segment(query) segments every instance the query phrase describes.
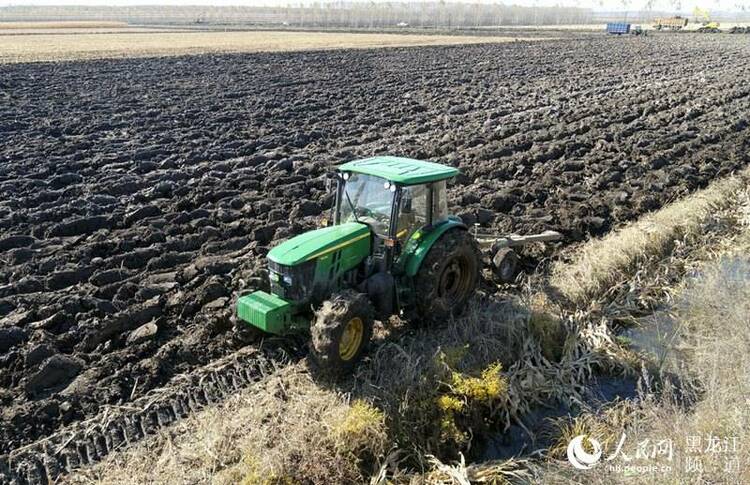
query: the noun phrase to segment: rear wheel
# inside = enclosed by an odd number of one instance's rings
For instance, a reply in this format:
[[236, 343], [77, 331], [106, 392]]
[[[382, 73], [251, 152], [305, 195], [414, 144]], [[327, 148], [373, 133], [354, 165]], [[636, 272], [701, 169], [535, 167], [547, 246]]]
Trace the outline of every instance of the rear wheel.
[[313, 349], [313, 356], [318, 367], [324, 373], [331, 376], [339, 376], [351, 371], [366, 349], [372, 334], [374, 308], [366, 295], [349, 290], [345, 290], [335, 295], [330, 299], [324, 302], [315, 315], [311, 329]]
[[481, 261], [481, 254], [476, 241], [467, 231], [454, 229], [446, 233], [434, 243], [421, 265], [415, 280], [415, 295], [416, 305], [420, 318], [429, 321], [437, 321], [445, 319], [451, 315], [456, 316], [462, 312], [467, 302], [474, 292], [478, 281]]

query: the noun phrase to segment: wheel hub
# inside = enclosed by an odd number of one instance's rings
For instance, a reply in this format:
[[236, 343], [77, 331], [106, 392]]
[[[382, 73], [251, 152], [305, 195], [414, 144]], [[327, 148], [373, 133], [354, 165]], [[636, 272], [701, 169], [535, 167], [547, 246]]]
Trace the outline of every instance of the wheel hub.
[[344, 329], [339, 347], [339, 354], [342, 360], [347, 361], [353, 359], [361, 345], [364, 332], [364, 325], [362, 319], [358, 317], [354, 317], [347, 323]]
[[461, 299], [464, 294], [467, 290], [470, 284], [470, 280], [467, 269], [468, 262], [460, 258], [455, 258], [448, 263], [443, 271], [439, 281], [438, 294], [441, 298], [447, 299], [451, 304]]

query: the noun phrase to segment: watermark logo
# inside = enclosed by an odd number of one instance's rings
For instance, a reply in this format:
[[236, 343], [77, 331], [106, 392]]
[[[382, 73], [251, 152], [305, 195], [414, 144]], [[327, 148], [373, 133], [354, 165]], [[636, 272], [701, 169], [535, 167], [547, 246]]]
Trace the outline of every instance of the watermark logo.
[[[600, 460], [602, 453], [602, 449], [599, 441], [593, 438], [587, 438], [586, 435], [578, 435], [571, 440], [567, 448], [567, 456], [570, 463], [577, 469], [586, 470], [591, 468]], [[583, 439], [587, 439], [593, 449], [593, 453], [588, 453], [584, 448]]]
[[567, 446], [567, 458], [571, 465], [578, 470], [588, 470], [596, 466], [603, 466], [606, 470], [630, 476], [640, 474], [670, 473], [677, 467], [685, 473], [705, 473], [709, 470], [723, 467], [724, 473], [738, 473], [744, 466], [739, 453], [743, 448], [738, 436], [717, 436], [713, 434], [687, 436], [683, 456], [675, 460], [675, 444], [672, 438], [658, 439], [646, 437], [625, 448], [626, 436], [624, 431], [615, 445], [604, 450], [600, 441], [585, 434], [574, 437]]

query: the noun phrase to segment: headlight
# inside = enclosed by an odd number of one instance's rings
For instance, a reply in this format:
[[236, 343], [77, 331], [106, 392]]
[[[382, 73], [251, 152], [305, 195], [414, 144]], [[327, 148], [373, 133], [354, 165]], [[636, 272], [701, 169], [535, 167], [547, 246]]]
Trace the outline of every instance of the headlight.
[[283, 278], [283, 282], [287, 285], [291, 286], [292, 284], [292, 279], [291, 275], [284, 275]]

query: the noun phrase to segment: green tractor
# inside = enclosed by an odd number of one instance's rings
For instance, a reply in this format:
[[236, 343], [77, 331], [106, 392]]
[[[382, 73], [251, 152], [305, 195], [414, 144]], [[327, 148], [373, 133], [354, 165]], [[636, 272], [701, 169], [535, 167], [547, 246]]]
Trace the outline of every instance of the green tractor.
[[239, 319], [270, 334], [284, 334], [309, 330], [312, 337], [313, 356], [322, 371], [336, 375], [349, 371], [362, 355], [370, 339], [374, 320], [386, 321], [393, 314], [405, 314], [429, 321], [443, 320], [460, 313], [475, 290], [481, 269], [481, 255], [477, 241], [459, 218], [447, 213], [446, 182], [459, 172], [455, 168], [425, 161], [387, 156], [354, 161], [341, 165], [331, 178], [337, 181], [332, 225], [298, 235], [271, 249], [267, 256], [271, 291], [257, 291], [239, 298], [236, 309]]

